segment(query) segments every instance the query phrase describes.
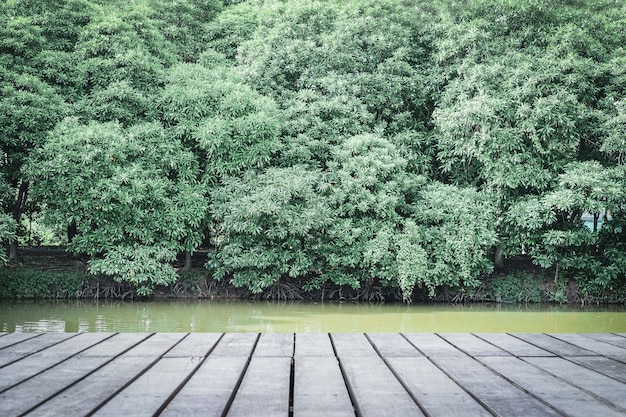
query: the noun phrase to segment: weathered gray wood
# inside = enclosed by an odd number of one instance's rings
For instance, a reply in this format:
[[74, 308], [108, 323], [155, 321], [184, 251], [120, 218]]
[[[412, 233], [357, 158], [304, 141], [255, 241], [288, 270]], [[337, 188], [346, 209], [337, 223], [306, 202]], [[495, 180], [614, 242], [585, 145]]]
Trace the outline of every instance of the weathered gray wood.
[[191, 358], [181, 357], [164, 357], [155, 364], [137, 379], [107, 402], [93, 416], [106, 416], [117, 417], [122, 416], [151, 417], [158, 411], [185, 380], [199, 365], [198, 361]]
[[576, 364], [564, 359], [555, 357], [548, 358], [544, 357], [531, 357], [524, 360], [545, 371], [562, 379], [579, 388], [589, 392], [610, 402], [626, 411], [626, 384], [623, 383], [600, 373]]
[[149, 336], [148, 334], [116, 334], [115, 335], [88, 349], [75, 355], [42, 373], [27, 380], [0, 394], [0, 415], [7, 417], [20, 415], [57, 394], [108, 362], [127, 349]]
[[138, 345], [109, 362], [51, 399], [45, 402], [32, 411], [28, 416], [58, 416], [85, 415], [95, 409], [135, 379], [182, 339], [186, 334], [154, 334]]
[[475, 335], [515, 356], [521, 357], [534, 356], [555, 356], [554, 354], [531, 344], [527, 342], [508, 334], [500, 333], [480, 333]]
[[626, 363], [617, 361], [612, 359], [600, 356], [591, 356], [589, 357], [570, 357], [569, 360], [586, 367], [626, 383]]
[[497, 415], [509, 417], [542, 417], [547, 416], [554, 417], [561, 416], [557, 412], [508, 382], [503, 378], [469, 356], [464, 355], [459, 357], [439, 356], [434, 356], [430, 359], [457, 383], [463, 387], [482, 403]]
[[100, 415], [220, 416], [225, 415], [289, 415], [290, 390], [292, 386], [293, 416], [324, 416], [417, 415], [442, 416], [471, 415], [532, 416], [626, 415], [626, 360], [622, 359], [624, 336], [614, 334], [536, 334], [532, 335], [476, 334], [307, 334], [206, 333], [172, 334], [57, 334], [27, 336], [8, 334], [1, 336], [0, 358], [11, 358], [12, 362], [0, 368], [0, 384], [9, 384], [0, 395], [0, 416], [16, 416], [25, 413], [30, 416], [87, 415], [93, 412]]
[[447, 333], [438, 335], [440, 336], [458, 349], [473, 357], [482, 356], [509, 356], [509, 353], [469, 333]]
[[388, 357], [387, 361], [392, 368], [412, 394], [415, 399], [431, 417], [469, 417], [473, 416], [484, 417], [489, 417], [493, 415], [425, 357]]
[[423, 356], [420, 352], [403, 337], [399, 334], [395, 333], [385, 333], [383, 334], [371, 333], [366, 335], [383, 357], [416, 357]]
[[585, 334], [584, 336], [603, 342], [607, 343], [612, 344], [621, 348], [626, 349], [626, 338], [622, 336], [615, 334], [610, 334], [605, 333], [601, 334]]
[[110, 333], [81, 333], [76, 336], [42, 350], [10, 364], [0, 369], [0, 392], [6, 389], [36, 375], [78, 353], [112, 336]]
[[580, 347], [545, 334], [512, 334], [516, 337], [540, 348], [553, 353], [558, 356], [568, 357], [573, 356], [592, 356], [597, 355], [597, 353]]
[[482, 357], [477, 359], [521, 387], [533, 395], [551, 405], [568, 416], [575, 417], [601, 416], [606, 417], [623, 417], [625, 410], [620, 410], [610, 406], [591, 395], [574, 387], [555, 377], [517, 358], [511, 357]]
[[163, 356], [168, 358], [181, 357], [186, 357], [194, 359], [200, 359], [206, 357], [223, 335], [220, 333], [190, 333], [181, 341]]
[[560, 334], [551, 334], [551, 336], [564, 341], [604, 356], [620, 358], [621, 359], [626, 359], [626, 349], [621, 348], [614, 345], [590, 338], [580, 334], [558, 333]]
[[326, 333], [297, 333], [295, 336], [295, 351], [294, 353], [295, 357], [304, 356], [330, 356], [334, 358], [335, 356], [329, 335]]
[[3, 349], [7, 347], [35, 337], [41, 336], [44, 333], [5, 333], [0, 339], [0, 349]]
[[95, 415], [100, 416], [117, 416], [126, 414], [136, 416], [151, 416], [164, 407], [166, 403], [199, 366], [222, 335], [214, 333], [203, 334], [193, 333], [187, 336], [164, 355], [161, 359], [142, 375], [98, 410]]
[[294, 333], [264, 333], [261, 334], [254, 351], [254, 356], [277, 357], [292, 357], [294, 353]]
[[299, 356], [295, 358], [294, 382], [293, 415], [299, 417], [355, 417], [355, 412], [337, 360], [334, 356]]
[[363, 333], [331, 333], [331, 339], [338, 357], [349, 356], [374, 356], [378, 357], [378, 355], [369, 341]]
[[254, 348], [259, 337], [259, 334], [255, 333], [226, 333], [220, 340], [217, 346], [211, 354], [211, 356], [217, 357], [226, 356], [233, 357], [250, 356], [253, 348]]
[[226, 356], [218, 357], [209, 356], [198, 370], [163, 411], [160, 417], [191, 417], [195, 416], [212, 417], [218, 417], [222, 415], [227, 406], [232, 394], [241, 378], [249, 357], [230, 357]]
[[425, 355], [429, 357], [463, 357], [467, 355], [436, 334], [428, 333], [413, 333], [404, 335], [407, 339], [410, 342], [420, 351]]
[[290, 380], [291, 372], [291, 357], [261, 357], [253, 356], [227, 415], [231, 417], [287, 417], [289, 413]]
[[379, 356], [340, 356], [340, 362], [358, 417], [377, 417], [382, 416], [389, 417], [424, 416], [422, 412], [410, 395]]
[[51, 346], [77, 336], [77, 334], [65, 333], [47, 333], [29, 340], [28, 343], [19, 343], [0, 350], [0, 367], [2, 367], [33, 354], [43, 350]]

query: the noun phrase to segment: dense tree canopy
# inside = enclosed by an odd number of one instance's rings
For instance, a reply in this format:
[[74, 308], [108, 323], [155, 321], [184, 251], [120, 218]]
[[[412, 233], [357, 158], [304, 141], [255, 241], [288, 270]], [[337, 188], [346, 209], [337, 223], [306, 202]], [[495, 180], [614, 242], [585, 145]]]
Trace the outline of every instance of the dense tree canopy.
[[418, 289], [432, 298], [439, 289], [468, 290], [479, 287], [482, 277], [514, 256], [527, 256], [557, 283], [574, 282], [590, 300], [626, 283], [626, 3], [613, 1], [459, 0], [450, 1], [364, 0], [335, 1], [255, 0], [241, 1], [195, 0], [164, 1], [66, 0], [53, 3], [10, 0], [0, 6], [0, 108], [2, 157], [0, 161], [0, 240], [15, 247], [26, 207], [53, 228], [73, 227], [76, 231], [65, 244], [72, 253], [90, 255], [90, 271], [134, 283], [144, 294], [177, 278], [172, 262], [177, 253], [209, 248], [206, 267], [217, 278], [257, 293], [295, 283], [311, 290], [333, 285], [367, 293], [372, 289], [410, 301]]

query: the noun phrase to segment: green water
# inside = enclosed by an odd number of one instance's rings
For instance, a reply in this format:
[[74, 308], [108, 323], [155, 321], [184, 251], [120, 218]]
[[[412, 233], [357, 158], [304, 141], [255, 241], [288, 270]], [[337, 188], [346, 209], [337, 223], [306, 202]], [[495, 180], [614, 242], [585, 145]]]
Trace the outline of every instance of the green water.
[[623, 307], [585, 308], [569, 306], [499, 305], [494, 304], [468, 305], [426, 304], [428, 305], [306, 303], [197, 301], [138, 302], [74, 301], [55, 302], [43, 301], [0, 301], [0, 331], [11, 332], [232, 332], [555, 332], [600, 333], [611, 332], [626, 333], [626, 311]]

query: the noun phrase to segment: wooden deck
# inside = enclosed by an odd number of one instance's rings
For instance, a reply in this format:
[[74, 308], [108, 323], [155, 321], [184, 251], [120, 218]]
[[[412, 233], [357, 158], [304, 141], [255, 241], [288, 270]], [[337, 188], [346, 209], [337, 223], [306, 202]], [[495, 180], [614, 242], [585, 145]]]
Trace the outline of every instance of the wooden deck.
[[443, 416], [447, 417], [462, 416], [626, 416], [626, 334], [356, 334], [142, 333], [0, 333], [0, 416], [188, 416], [321, 416]]

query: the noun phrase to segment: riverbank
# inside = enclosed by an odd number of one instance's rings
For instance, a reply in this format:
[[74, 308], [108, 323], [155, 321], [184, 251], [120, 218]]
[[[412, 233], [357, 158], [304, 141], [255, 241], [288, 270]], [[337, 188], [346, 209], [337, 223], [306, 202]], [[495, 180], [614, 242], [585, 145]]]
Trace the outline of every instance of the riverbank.
[[[0, 268], [0, 298], [11, 299], [46, 298], [55, 299], [119, 299], [124, 300], [141, 298], [131, 284], [96, 277], [88, 273], [86, 258], [73, 256], [58, 248], [20, 249], [19, 263]], [[425, 291], [415, 290], [413, 301], [433, 301], [459, 303], [466, 302], [542, 303], [547, 302], [589, 304], [605, 304], [624, 303], [626, 299], [626, 287], [610, 288], [602, 293], [591, 294], [583, 288], [579, 288], [574, 281], [553, 283], [551, 271], [543, 270], [524, 258], [507, 259], [505, 268], [483, 277], [479, 288], [471, 289], [440, 288], [433, 299], [429, 299]], [[393, 302], [402, 300], [400, 293], [374, 282], [357, 290], [347, 286], [326, 286], [318, 290], [303, 290], [304, 280], [277, 283], [260, 294], [253, 294], [245, 288], [236, 288], [226, 281], [214, 281], [204, 266], [207, 253], [198, 253], [192, 257], [191, 269], [184, 271], [184, 258], [179, 259], [176, 266], [180, 278], [174, 285], [157, 287], [150, 298], [157, 299], [177, 298], [299, 300]]]

